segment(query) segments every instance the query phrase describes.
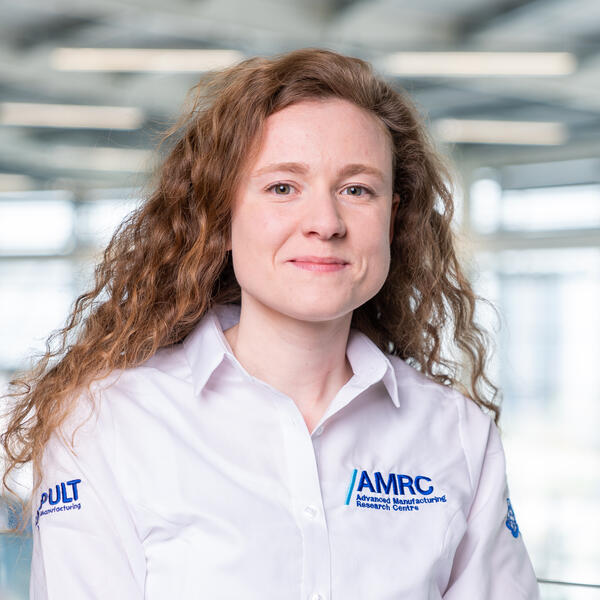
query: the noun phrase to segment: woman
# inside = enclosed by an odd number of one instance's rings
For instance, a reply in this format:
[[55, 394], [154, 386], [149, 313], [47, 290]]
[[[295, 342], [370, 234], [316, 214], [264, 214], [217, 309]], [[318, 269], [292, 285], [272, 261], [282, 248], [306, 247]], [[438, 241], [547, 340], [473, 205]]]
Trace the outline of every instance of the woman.
[[[453, 205], [446, 174], [409, 102], [371, 71], [368, 63], [325, 50], [303, 49], [271, 59], [253, 58], [201, 80], [193, 105], [170, 133], [174, 143], [148, 199], [112, 239], [97, 270], [95, 288], [78, 299], [57, 351], [49, 353], [24, 384], [3, 441], [13, 467], [33, 459], [35, 480], [32, 510], [34, 543], [30, 598], [285, 598], [536, 599], [536, 580], [508, 499], [502, 445], [490, 411], [497, 421], [496, 389], [485, 376], [485, 334], [474, 322], [475, 296], [457, 261], [451, 225]], [[442, 355], [441, 342], [448, 326], [461, 363]], [[460, 369], [470, 374], [470, 387], [459, 384]], [[74, 343], [65, 342], [83, 318]], [[495, 394], [486, 398], [481, 383]]]

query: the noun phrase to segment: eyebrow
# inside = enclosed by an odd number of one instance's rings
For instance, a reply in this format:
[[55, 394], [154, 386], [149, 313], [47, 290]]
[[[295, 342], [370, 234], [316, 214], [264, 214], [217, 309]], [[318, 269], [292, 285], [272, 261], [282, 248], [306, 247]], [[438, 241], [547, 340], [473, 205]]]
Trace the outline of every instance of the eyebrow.
[[[285, 171], [302, 175], [307, 174], [310, 170], [306, 163], [294, 162], [282, 162], [280, 163], [273, 163], [261, 168], [251, 175], [253, 178], [258, 177], [268, 172]], [[338, 176], [345, 177], [361, 174], [366, 174], [375, 176], [384, 181], [385, 179], [383, 172], [375, 167], [360, 163], [353, 163], [345, 166], [338, 172]]]

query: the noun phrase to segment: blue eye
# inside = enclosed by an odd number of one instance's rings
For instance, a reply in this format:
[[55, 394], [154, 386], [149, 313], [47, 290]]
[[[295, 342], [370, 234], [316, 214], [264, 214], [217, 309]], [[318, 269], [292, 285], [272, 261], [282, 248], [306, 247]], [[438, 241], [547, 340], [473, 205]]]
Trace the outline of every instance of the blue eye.
[[352, 185], [344, 189], [350, 192], [348, 195], [353, 196], [363, 196], [367, 194], [371, 193], [370, 190], [363, 186], [356, 185]]
[[266, 188], [270, 191], [271, 190], [275, 190], [276, 195], [288, 195], [291, 193], [292, 187], [290, 184], [284, 183], [278, 183]]

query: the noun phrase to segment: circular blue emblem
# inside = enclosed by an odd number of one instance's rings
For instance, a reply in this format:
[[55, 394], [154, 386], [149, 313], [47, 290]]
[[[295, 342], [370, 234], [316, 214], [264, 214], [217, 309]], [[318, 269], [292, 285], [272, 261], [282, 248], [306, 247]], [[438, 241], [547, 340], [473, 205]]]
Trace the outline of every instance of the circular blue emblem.
[[507, 515], [505, 524], [512, 534], [514, 538], [517, 538], [519, 534], [519, 529], [511, 503], [509, 498], [507, 498], [507, 502], [508, 506]]

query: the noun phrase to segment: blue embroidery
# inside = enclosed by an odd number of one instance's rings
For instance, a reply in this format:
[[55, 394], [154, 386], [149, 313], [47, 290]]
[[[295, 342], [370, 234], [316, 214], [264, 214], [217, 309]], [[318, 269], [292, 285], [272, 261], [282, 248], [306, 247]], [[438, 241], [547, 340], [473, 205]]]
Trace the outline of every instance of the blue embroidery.
[[511, 503], [509, 498], [507, 498], [508, 509], [507, 513], [506, 522], [505, 521], [506, 526], [511, 532], [514, 538], [517, 538], [519, 534], [519, 529]]
[[351, 497], [355, 482], [357, 473], [357, 469], [354, 469], [351, 481], [346, 500], [345, 504], [348, 505]]
[[[43, 492], [40, 498], [40, 503], [36, 514], [35, 525], [39, 528], [39, 517], [51, 513], [65, 511], [73, 509], [81, 510], [81, 502], [75, 504], [79, 497], [77, 485], [81, 483], [82, 479], [74, 479], [66, 482], [61, 482], [53, 487], [49, 488], [47, 493]], [[42, 510], [46, 502], [54, 506], [50, 509]], [[53, 499], [53, 490], [56, 490], [56, 497]], [[70, 490], [67, 489], [66, 485], [71, 486]], [[69, 497], [69, 491], [73, 495]]]

